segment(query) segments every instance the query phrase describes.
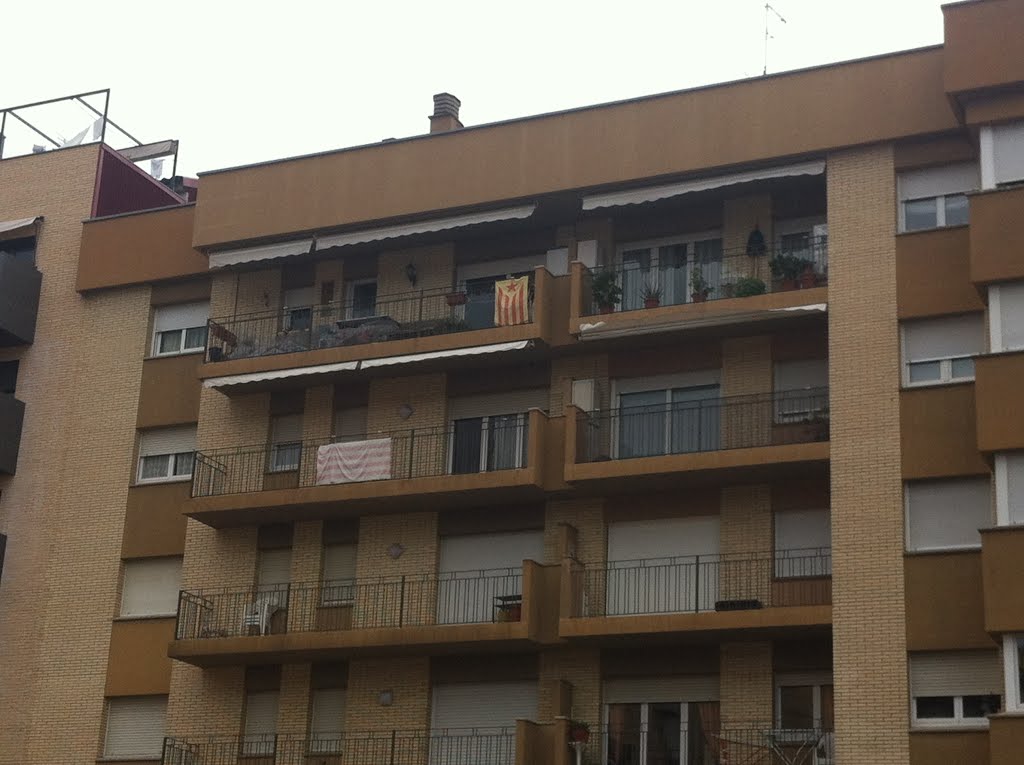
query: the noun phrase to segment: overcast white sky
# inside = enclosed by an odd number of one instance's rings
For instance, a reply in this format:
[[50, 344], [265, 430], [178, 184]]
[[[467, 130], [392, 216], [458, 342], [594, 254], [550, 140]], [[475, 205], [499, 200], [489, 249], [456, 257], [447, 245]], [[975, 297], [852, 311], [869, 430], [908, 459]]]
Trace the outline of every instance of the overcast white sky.
[[[0, 80], [0, 107], [108, 87], [112, 88], [110, 117], [144, 141], [180, 138], [179, 171], [185, 174], [427, 132], [433, 93], [449, 90], [462, 100], [462, 121], [471, 125], [757, 75], [763, 70], [764, 0], [519, 0], [505, 3], [462, 0], [354, 2], [350, 0], [208, 1], [53, 0], [45, 4], [6, 0], [3, 27], [20, 31], [4, 37], [4, 61], [17, 66]], [[939, 0], [772, 0], [787, 24], [772, 18], [768, 69], [776, 72], [942, 42], [942, 17]]]

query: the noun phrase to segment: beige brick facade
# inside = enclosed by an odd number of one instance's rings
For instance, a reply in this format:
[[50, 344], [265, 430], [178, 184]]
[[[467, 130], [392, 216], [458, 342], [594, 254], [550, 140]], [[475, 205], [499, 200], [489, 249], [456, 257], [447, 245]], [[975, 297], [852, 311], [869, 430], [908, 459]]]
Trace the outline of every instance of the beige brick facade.
[[[394, 659], [365, 659], [351, 662], [347, 694], [345, 730], [355, 732], [402, 730], [424, 730], [429, 726], [430, 706], [430, 661], [425, 657]], [[383, 692], [390, 692], [391, 704], [386, 706], [381, 703]]]

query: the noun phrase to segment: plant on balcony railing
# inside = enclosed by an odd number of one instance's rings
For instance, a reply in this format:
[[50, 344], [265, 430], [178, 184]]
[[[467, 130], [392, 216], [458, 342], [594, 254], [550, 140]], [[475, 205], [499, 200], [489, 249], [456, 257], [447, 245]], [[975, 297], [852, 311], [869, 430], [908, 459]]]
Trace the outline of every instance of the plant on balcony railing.
[[180, 640], [254, 636], [290, 633], [521, 621], [524, 598], [522, 568], [497, 569], [250, 587], [242, 590], [220, 589], [180, 592], [175, 637]]
[[207, 360], [218, 361], [442, 335], [532, 322], [533, 296], [532, 286], [523, 297], [525, 304], [520, 311], [495, 311], [496, 292], [492, 284], [485, 289], [473, 289], [455, 292], [445, 288], [420, 290], [380, 296], [306, 306], [288, 306], [275, 310], [209, 320]]
[[269, 734], [188, 738], [167, 737], [164, 741], [161, 765], [232, 765], [249, 760], [260, 763], [272, 762], [276, 765], [310, 765], [328, 757], [325, 761], [372, 765], [491, 765], [513, 765], [515, 757], [515, 728], [508, 727], [426, 730], [396, 730], [373, 732], [324, 732], [310, 735], [298, 734]]
[[577, 416], [577, 463], [583, 463], [821, 441], [829, 438], [829, 401], [828, 388], [784, 391], [765, 394], [691, 400], [663, 404], [636, 406], [602, 411], [580, 412]]
[[[695, 250], [681, 256], [671, 257], [661, 252], [644, 260], [632, 260], [612, 266], [596, 267], [589, 271], [589, 304], [584, 306], [584, 314], [608, 313], [614, 310], [631, 311], [737, 297], [748, 297], [766, 293], [810, 288], [827, 283], [828, 265], [827, 236], [797, 236], [762, 253], [752, 254], [746, 247], [727, 250], [712, 248], [699, 252]], [[656, 293], [657, 300], [650, 299]]]
[[342, 443], [329, 438], [287, 443], [209, 450], [197, 453], [193, 473], [192, 497], [202, 497], [276, 489], [490, 472], [527, 468], [530, 414], [525, 412], [459, 421], [454, 426], [414, 429], [349, 436]]
[[763, 553], [715, 554], [639, 560], [613, 561], [603, 566], [575, 564], [573, 570], [571, 614], [576, 617], [628, 616], [756, 609], [772, 607], [826, 605], [831, 603], [831, 551], [827, 548], [806, 548]]

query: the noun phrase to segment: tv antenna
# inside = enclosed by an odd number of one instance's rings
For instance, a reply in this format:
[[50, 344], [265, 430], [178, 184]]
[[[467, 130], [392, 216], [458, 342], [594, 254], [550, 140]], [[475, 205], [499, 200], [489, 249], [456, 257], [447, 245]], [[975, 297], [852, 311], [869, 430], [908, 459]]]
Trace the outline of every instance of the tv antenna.
[[773, 15], [784, 24], [787, 23], [785, 18], [769, 3], [765, 2], [765, 21], [764, 44], [764, 62], [763, 75], [767, 75], [768, 55], [768, 48], [769, 40], [774, 39], [770, 32], [770, 24], [771, 16]]

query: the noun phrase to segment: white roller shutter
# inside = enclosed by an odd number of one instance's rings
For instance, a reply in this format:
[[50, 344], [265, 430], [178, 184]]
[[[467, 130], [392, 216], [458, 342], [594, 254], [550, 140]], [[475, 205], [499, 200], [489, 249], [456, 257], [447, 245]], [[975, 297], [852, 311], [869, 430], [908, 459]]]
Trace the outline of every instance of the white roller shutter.
[[532, 531], [446, 537], [441, 538], [439, 557], [439, 577], [437, 601], [437, 619], [439, 624], [486, 623], [498, 618], [500, 604], [509, 602], [509, 596], [523, 596], [522, 562], [527, 559], [541, 561], [543, 554], [543, 531]]
[[520, 568], [524, 559], [543, 560], [543, 531], [531, 531], [489, 534], [443, 537], [440, 544], [439, 569], [442, 573], [449, 572], [475, 571], [504, 568]]
[[343, 730], [345, 710], [346, 694], [345, 689], [319, 689], [314, 691], [312, 703], [312, 716], [310, 728], [311, 732], [322, 737], [332, 734], [339, 734]]
[[273, 734], [276, 730], [277, 724], [279, 691], [260, 691], [246, 694], [245, 719], [244, 731], [247, 737], [263, 736], [269, 734]]
[[1003, 694], [1002, 668], [998, 652], [994, 650], [960, 651], [920, 653], [910, 655], [910, 672], [911, 694], [913, 697]]
[[174, 427], [155, 429], [140, 433], [139, 450], [140, 457], [196, 451], [196, 425], [186, 425]]
[[154, 331], [159, 332], [206, 326], [209, 315], [209, 301], [202, 301], [193, 303], [174, 305], [162, 306], [155, 309], [154, 316]]
[[532, 408], [547, 409], [549, 402], [549, 391], [545, 389], [526, 389], [512, 392], [493, 394], [485, 394], [449, 399], [449, 419], [454, 420], [525, 412]]
[[826, 509], [820, 510], [800, 510], [775, 512], [775, 547], [776, 551], [795, 550], [807, 548], [828, 548], [831, 544], [830, 512]]
[[460, 284], [472, 279], [498, 276], [503, 277], [507, 275], [533, 271], [538, 266], [546, 265], [547, 259], [547, 254], [536, 254], [521, 257], [487, 261], [459, 266], [457, 270], [457, 279]]
[[908, 322], [904, 324], [904, 345], [905, 361], [909, 362], [923, 360], [949, 358], [982, 353], [985, 349], [985, 336], [984, 315], [979, 313], [957, 316]]
[[104, 748], [104, 757], [112, 759], [139, 759], [159, 758], [162, 752], [165, 729], [167, 696], [115, 697], [108, 700], [107, 713], [107, 725]]
[[692, 702], [715, 701], [719, 700], [719, 679], [718, 675], [694, 676], [666, 676], [654, 676], [610, 679], [605, 681], [603, 691], [605, 704], [676, 702]]
[[634, 561], [700, 555], [713, 555], [719, 553], [719, 516], [693, 516], [689, 517], [641, 521], [633, 521], [609, 524], [608, 531], [608, 561]]
[[297, 442], [302, 440], [302, 415], [300, 414], [274, 416], [272, 420], [271, 427], [271, 440], [272, 444], [283, 444]]
[[775, 368], [775, 391], [782, 391], [824, 388], [828, 386], [828, 365], [826, 359], [815, 359], [776, 363]]
[[432, 728], [436, 730], [474, 728], [488, 729], [513, 727], [518, 719], [535, 720], [537, 716], [537, 681], [520, 682], [500, 682], [439, 685], [434, 687], [432, 697]]
[[1009, 454], [997, 456], [997, 465], [1001, 456], [1005, 461], [1006, 483], [1006, 493], [1007, 523], [1014, 525], [1024, 524], [1024, 453], [1017, 452]]
[[176, 613], [181, 580], [182, 558], [175, 557], [133, 560], [124, 563], [124, 575], [120, 616], [127, 617], [158, 615], [170, 615]]
[[283, 304], [285, 309], [293, 309], [309, 307], [314, 304], [314, 288], [311, 286], [285, 290], [283, 297]]
[[349, 580], [355, 578], [356, 566], [356, 544], [337, 544], [324, 547], [323, 581]]
[[990, 300], [990, 311], [994, 301], [998, 306], [998, 334], [992, 338], [992, 351], [1007, 351], [1024, 349], [1024, 282], [1011, 283], [996, 285], [990, 288], [990, 293], [998, 296], [996, 301]]
[[291, 578], [291, 549], [286, 547], [281, 549], [267, 550], [260, 551], [257, 575], [257, 584], [261, 586], [269, 586], [285, 584], [289, 583]]
[[1024, 181], [1024, 122], [1017, 122], [1008, 124], [995, 126], [992, 130], [993, 140], [993, 151], [995, 178], [996, 184], [1003, 184]]
[[980, 188], [979, 166], [974, 162], [949, 165], [905, 172], [899, 175], [898, 184], [901, 201], [964, 193]]
[[343, 442], [361, 440], [366, 438], [367, 428], [367, 407], [339, 409], [335, 412], [334, 426], [335, 442]]
[[906, 485], [907, 525], [907, 548], [912, 551], [980, 546], [981, 541], [978, 530], [992, 526], [991, 485], [989, 478], [969, 479], [912, 482]]

